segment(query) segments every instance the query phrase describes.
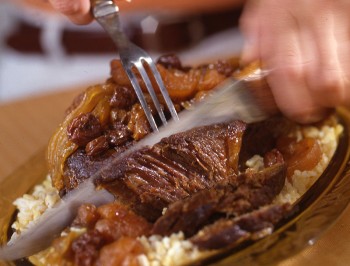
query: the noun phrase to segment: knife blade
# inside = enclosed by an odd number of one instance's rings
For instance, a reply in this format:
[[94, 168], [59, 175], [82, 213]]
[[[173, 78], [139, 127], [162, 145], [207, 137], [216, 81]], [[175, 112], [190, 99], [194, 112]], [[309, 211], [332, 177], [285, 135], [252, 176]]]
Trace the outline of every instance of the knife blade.
[[[237, 119], [250, 123], [263, 120], [279, 111], [274, 102], [272, 94], [263, 78], [270, 72], [258, 70], [242, 80], [230, 78], [226, 80], [215, 89], [213, 93], [204, 100], [196, 104], [189, 110], [184, 111], [179, 114], [179, 121], [170, 121], [167, 126], [161, 128], [159, 132], [151, 134], [120, 155], [116, 156], [114, 162], [123, 158], [133, 152], [146, 146], [151, 146], [155, 144], [165, 137], [196, 127], [219, 123]], [[14, 260], [32, 255], [46, 248], [73, 219], [79, 206], [84, 203], [99, 205], [113, 201], [114, 197], [104, 189], [96, 189], [93, 182], [94, 178], [103, 171], [109, 170], [107, 165], [92, 177], [81, 184], [52, 208], [45, 211], [43, 215], [29, 228], [0, 248], [0, 259], [7, 260]]]

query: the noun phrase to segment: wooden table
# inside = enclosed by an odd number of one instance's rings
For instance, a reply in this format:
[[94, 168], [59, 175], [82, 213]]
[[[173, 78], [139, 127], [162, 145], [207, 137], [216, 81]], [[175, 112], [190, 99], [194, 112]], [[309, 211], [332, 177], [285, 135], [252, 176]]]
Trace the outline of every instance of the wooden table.
[[[49, 138], [63, 118], [64, 111], [72, 101], [73, 97], [86, 86], [79, 87], [65, 90], [57, 93], [44, 95], [10, 103], [0, 105], [0, 181], [22, 164], [38, 151], [46, 146]], [[280, 263], [279, 266], [311, 266], [315, 265], [322, 266], [341, 266], [350, 265], [350, 207], [344, 213], [328, 231], [324, 233], [314, 245], [307, 248], [297, 255]]]

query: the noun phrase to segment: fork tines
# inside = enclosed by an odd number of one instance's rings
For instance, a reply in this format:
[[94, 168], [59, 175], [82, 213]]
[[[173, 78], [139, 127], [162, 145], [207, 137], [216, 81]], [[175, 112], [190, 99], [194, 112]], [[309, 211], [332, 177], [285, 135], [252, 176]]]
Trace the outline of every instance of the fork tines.
[[[135, 91], [153, 131], [158, 131], [158, 127], [153, 116], [150, 108], [147, 103], [137, 79], [133, 69], [135, 69], [139, 72], [146, 86], [163, 125], [167, 125], [167, 121], [164, 112], [155, 92], [150, 78], [147, 74], [152, 74], [170, 112], [173, 120], [179, 120], [178, 116], [174, 106], [164, 85], [160, 75], [154, 63], [148, 53], [139, 47], [129, 41], [129, 40], [123, 31], [119, 18], [119, 9], [112, 0], [91, 0], [92, 8], [92, 12], [95, 18], [110, 36], [118, 48], [121, 61]], [[149, 67], [148, 72], [145, 68], [146, 64]]]
[[142, 107], [149, 122], [153, 131], [158, 131], [158, 126], [155, 120], [150, 107], [148, 105], [142, 90], [139, 83], [136, 75], [133, 70], [133, 66], [137, 70], [141, 77], [144, 82], [162, 123], [162, 125], [166, 125], [167, 122], [162, 105], [161, 105], [153, 87], [153, 85], [145, 66], [148, 66], [161, 93], [173, 120], [179, 120], [176, 110], [167, 90], [162, 80], [161, 76], [156, 67], [153, 61], [150, 57], [140, 57], [138, 61], [132, 62], [130, 61], [126, 62], [122, 59], [123, 65]]

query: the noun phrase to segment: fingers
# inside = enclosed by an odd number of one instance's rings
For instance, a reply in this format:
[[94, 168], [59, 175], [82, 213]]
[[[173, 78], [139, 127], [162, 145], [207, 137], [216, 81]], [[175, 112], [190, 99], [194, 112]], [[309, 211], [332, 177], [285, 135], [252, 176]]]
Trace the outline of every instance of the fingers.
[[90, 1], [88, 0], [49, 0], [49, 1], [54, 8], [55, 9], [61, 13], [67, 16], [73, 23], [78, 24], [86, 24], [90, 23], [93, 19], [90, 13]]
[[[303, 57], [303, 44], [300, 40], [299, 28], [299, 24], [283, 10], [274, 10], [275, 14], [281, 12], [278, 21], [268, 20], [266, 26], [262, 26], [261, 31], [260, 44], [261, 58], [266, 68], [273, 70], [268, 77], [268, 81], [272, 90], [277, 105], [282, 112], [288, 117], [296, 121], [303, 123], [308, 123], [318, 121], [324, 114], [324, 108], [318, 106], [308, 88], [305, 78], [304, 67], [307, 59]], [[268, 36], [275, 36], [273, 39]], [[289, 29], [287, 32], [285, 29]]]
[[338, 36], [336, 36], [335, 25], [337, 18], [335, 18], [331, 10], [323, 11], [321, 16], [317, 21], [313, 20], [311, 23], [309, 33], [315, 44], [313, 49], [314, 57], [311, 67], [308, 68], [306, 75], [309, 89], [315, 100], [318, 104], [327, 107], [331, 107], [336, 106], [344, 102], [345, 92], [345, 85], [343, 75], [343, 71], [341, 63], [341, 57], [348, 53], [345, 51], [338, 52]]
[[[350, 20], [347, 15], [350, 8], [350, 3], [345, 1], [325, 0], [310, 0], [306, 2], [302, 0], [286, 0], [282, 1], [274, 0], [264, 0], [262, 5], [254, 5], [246, 10], [241, 21], [244, 35], [249, 40], [254, 39], [255, 43], [250, 42], [244, 47], [243, 56], [245, 61], [261, 59], [265, 68], [273, 70], [267, 78], [277, 104], [281, 111], [288, 117], [301, 123], [314, 122], [320, 119], [329, 111], [329, 107], [335, 107], [350, 101], [350, 51], [349, 47], [350, 33]], [[258, 18], [258, 22], [250, 21]], [[339, 7], [341, 2], [343, 6]]]
[[306, 26], [308, 39], [303, 40], [304, 46], [312, 46], [312, 49], [307, 52], [313, 55], [313, 59], [311, 64], [306, 68], [305, 73], [309, 90], [318, 105], [325, 107], [335, 107], [347, 103], [350, 99], [349, 83], [350, 67], [350, 52], [349, 48], [350, 42], [350, 36], [349, 32], [350, 22], [348, 15], [347, 9], [349, 10], [350, 4], [347, 8], [339, 4], [342, 1], [329, 1], [325, 0], [314, 6], [314, 12], [320, 15], [306, 18], [300, 22]]
[[240, 27], [242, 32], [244, 36], [244, 40], [245, 44], [241, 56], [241, 60], [243, 64], [247, 64], [258, 59], [259, 55], [259, 50], [258, 46], [259, 42], [260, 29], [259, 25], [260, 23], [260, 13], [259, 15], [260, 7], [260, 1], [248, 1], [244, 9], [244, 11], [240, 18]]

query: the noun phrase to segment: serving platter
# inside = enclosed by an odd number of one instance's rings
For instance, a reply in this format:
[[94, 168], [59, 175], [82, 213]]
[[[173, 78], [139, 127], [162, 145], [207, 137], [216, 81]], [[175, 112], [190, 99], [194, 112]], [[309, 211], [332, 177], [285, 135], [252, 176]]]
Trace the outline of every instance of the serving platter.
[[[329, 165], [321, 176], [296, 204], [290, 216], [279, 224], [275, 231], [270, 235], [256, 242], [247, 244], [241, 247], [222, 251], [203, 261], [196, 263], [198, 265], [270, 265], [278, 262], [299, 252], [307, 246], [312, 244], [328, 229], [335, 223], [347, 206], [350, 200], [350, 151], [349, 147], [350, 143], [350, 112], [346, 109], [338, 109], [337, 111], [340, 121], [344, 127], [344, 131], [340, 138], [338, 147]], [[11, 203], [17, 198], [28, 192], [34, 185], [39, 183], [46, 177], [47, 171], [45, 159], [45, 149], [43, 149], [0, 183], [0, 239], [1, 245], [7, 241], [10, 229], [10, 225], [15, 214], [15, 208]], [[0, 262], [0, 265], [31, 265], [25, 260], [13, 262]]]

